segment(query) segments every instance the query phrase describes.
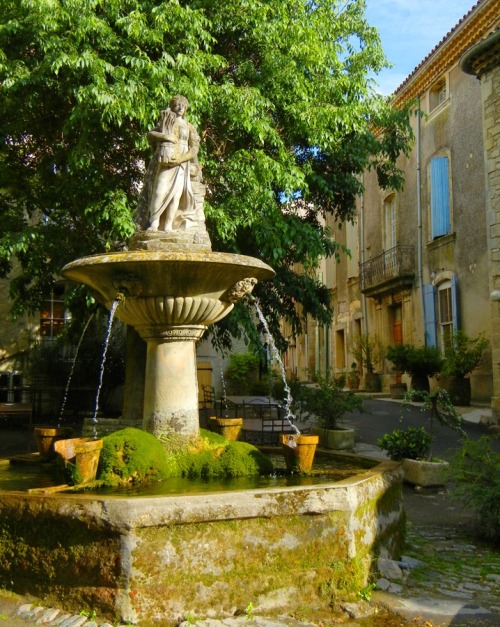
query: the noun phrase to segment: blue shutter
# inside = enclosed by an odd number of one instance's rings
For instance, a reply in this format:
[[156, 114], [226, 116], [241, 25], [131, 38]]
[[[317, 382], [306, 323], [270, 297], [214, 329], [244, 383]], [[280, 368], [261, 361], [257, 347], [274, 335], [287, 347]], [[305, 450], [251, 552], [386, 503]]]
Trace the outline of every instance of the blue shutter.
[[424, 306], [424, 314], [425, 336], [425, 344], [429, 347], [437, 347], [436, 319], [434, 286], [431, 284], [423, 284]]
[[452, 319], [453, 331], [456, 331], [459, 327], [460, 323], [459, 314], [459, 309], [458, 290], [457, 279], [454, 273], [451, 278], [451, 295], [452, 315]]
[[431, 195], [430, 193], [431, 205], [432, 239], [450, 233], [450, 208], [449, 189], [448, 166], [448, 157], [436, 157], [431, 160], [430, 173], [430, 177]]

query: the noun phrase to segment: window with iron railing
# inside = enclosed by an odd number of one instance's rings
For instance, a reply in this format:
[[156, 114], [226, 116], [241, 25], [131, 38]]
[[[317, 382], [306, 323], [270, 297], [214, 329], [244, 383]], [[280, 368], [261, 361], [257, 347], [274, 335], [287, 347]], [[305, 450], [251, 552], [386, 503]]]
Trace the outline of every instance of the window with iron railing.
[[405, 283], [412, 282], [415, 274], [414, 247], [410, 245], [398, 245], [369, 260], [362, 264], [360, 268], [361, 280], [361, 291], [365, 292], [371, 289], [383, 286], [385, 284], [401, 281]]

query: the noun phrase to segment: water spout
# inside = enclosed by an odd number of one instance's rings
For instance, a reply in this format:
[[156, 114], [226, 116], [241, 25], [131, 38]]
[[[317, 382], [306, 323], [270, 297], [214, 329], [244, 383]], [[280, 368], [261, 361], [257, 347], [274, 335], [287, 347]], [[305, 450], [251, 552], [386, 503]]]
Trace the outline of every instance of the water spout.
[[[291, 410], [293, 399], [286, 378], [286, 373], [284, 365], [269, 328], [267, 321], [264, 316], [258, 301], [254, 296], [250, 296], [249, 299], [254, 306], [259, 320], [264, 328], [266, 340], [271, 350], [271, 354], [278, 364], [284, 385], [285, 397], [285, 403], [284, 407], [285, 413], [284, 417], [294, 431], [296, 435], [300, 435], [300, 431], [293, 422], [295, 417]], [[297, 445], [292, 434], [289, 439], [288, 445], [293, 448]], [[289, 441], [293, 439], [293, 444]]]
[[85, 325], [76, 348], [71, 367], [70, 371], [66, 385], [62, 403], [61, 406], [57, 424], [57, 428], [61, 426], [63, 415], [66, 404], [70, 386], [76, 365], [77, 360], [79, 352], [82, 342], [87, 330], [90, 323], [94, 316], [93, 312], [89, 317]]
[[116, 310], [120, 303], [125, 300], [125, 296], [119, 292], [111, 306], [106, 334], [103, 346], [103, 353], [101, 363], [98, 386], [96, 396], [94, 413], [92, 418], [93, 430], [93, 436], [95, 440], [97, 437], [97, 430], [96, 426], [98, 422], [97, 417], [99, 406], [99, 402], [100, 394], [103, 382], [104, 370], [107, 352], [108, 349], [112, 326]]

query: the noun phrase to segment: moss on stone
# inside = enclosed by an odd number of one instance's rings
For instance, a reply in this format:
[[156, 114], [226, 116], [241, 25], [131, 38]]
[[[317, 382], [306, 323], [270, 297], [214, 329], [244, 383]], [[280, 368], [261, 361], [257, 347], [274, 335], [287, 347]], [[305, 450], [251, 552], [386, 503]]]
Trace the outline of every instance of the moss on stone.
[[219, 477], [228, 478], [253, 475], [268, 474], [272, 472], [273, 468], [270, 459], [253, 446], [243, 442], [229, 442], [221, 438], [221, 442], [215, 441], [216, 447], [210, 446], [200, 451], [189, 453], [183, 460], [179, 460], [179, 464], [182, 468], [182, 475], [191, 478], [200, 477], [204, 479]]
[[189, 438], [173, 434], [161, 441], [151, 434], [139, 429], [128, 428], [105, 436], [98, 471], [98, 479], [105, 485], [113, 486], [131, 483], [142, 483], [161, 480], [176, 476], [207, 479], [219, 477], [226, 478], [272, 473], [273, 467], [269, 458], [252, 445], [242, 442], [231, 442], [216, 434], [202, 430], [199, 437]]
[[103, 481], [105, 485], [118, 485], [128, 483], [140, 483], [165, 479], [178, 473], [175, 461], [168, 457], [160, 441], [151, 434], [139, 429], [127, 428], [104, 437], [97, 475], [99, 480]]

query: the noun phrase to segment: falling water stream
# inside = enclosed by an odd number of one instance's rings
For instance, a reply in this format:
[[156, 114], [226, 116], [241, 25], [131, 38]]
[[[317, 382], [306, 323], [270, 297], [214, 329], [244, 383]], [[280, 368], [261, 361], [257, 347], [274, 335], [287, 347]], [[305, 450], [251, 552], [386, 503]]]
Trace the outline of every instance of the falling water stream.
[[93, 434], [95, 440], [97, 437], [97, 430], [96, 426], [98, 422], [97, 417], [99, 406], [99, 402], [100, 394], [103, 382], [105, 363], [111, 332], [113, 322], [117, 307], [124, 300], [124, 296], [121, 294], [118, 295], [111, 305], [106, 334], [103, 346], [103, 351], [99, 376], [99, 381], [96, 394], [94, 414], [92, 418]]
[[[291, 410], [293, 399], [286, 378], [286, 373], [284, 365], [269, 328], [267, 321], [264, 316], [258, 301], [255, 297], [251, 297], [250, 299], [255, 308], [259, 320], [264, 327], [266, 339], [271, 350], [271, 354], [278, 364], [284, 385], [285, 395], [285, 403], [284, 407], [285, 413], [284, 417], [297, 436], [300, 435], [300, 431], [293, 422], [295, 418]], [[294, 448], [296, 445], [295, 438], [291, 435], [288, 442], [288, 446]]]
[[224, 374], [222, 356], [222, 354], [218, 352], [218, 358], [220, 373], [222, 390], [221, 405], [221, 411], [223, 406], [225, 411], [225, 415], [224, 417], [228, 418], [227, 397], [227, 393], [226, 382]]
[[89, 317], [85, 325], [76, 348], [68, 378], [65, 389], [57, 424], [57, 428], [61, 426], [62, 419], [67, 400], [68, 395], [70, 386], [74, 372], [80, 348], [85, 335], [89, 325], [94, 316], [93, 312]]

